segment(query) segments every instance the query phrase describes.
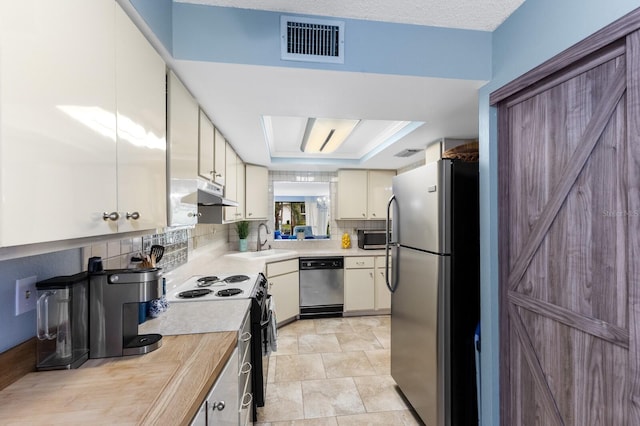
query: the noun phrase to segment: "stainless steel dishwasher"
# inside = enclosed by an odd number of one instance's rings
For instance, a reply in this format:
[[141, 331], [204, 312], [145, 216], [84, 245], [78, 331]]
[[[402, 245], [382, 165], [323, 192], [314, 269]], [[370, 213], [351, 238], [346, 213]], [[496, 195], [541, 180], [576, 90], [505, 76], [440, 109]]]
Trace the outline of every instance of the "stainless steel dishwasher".
[[299, 259], [300, 318], [342, 316], [344, 301], [344, 257], [304, 257]]

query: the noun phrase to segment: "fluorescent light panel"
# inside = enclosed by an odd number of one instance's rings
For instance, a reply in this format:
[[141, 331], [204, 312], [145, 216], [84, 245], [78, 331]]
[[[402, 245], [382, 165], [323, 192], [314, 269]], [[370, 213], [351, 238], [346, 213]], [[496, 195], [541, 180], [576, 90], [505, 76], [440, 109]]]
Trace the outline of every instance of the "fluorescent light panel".
[[308, 118], [300, 150], [306, 153], [321, 153], [326, 154], [334, 152], [349, 136], [361, 120], [336, 119], [320, 118]]

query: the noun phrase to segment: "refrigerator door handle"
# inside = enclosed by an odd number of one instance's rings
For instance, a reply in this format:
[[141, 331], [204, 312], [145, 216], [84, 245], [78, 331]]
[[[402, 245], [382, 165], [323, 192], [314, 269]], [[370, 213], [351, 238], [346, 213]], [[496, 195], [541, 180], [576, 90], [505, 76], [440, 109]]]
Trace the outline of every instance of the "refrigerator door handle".
[[394, 201], [396, 200], [395, 195], [392, 195], [389, 200], [387, 206], [386, 222], [385, 245], [385, 281], [388, 288], [391, 293], [395, 292], [395, 287], [390, 283], [389, 274], [389, 266], [390, 250], [392, 244], [397, 247], [397, 243], [390, 241], [390, 222], [391, 224], [390, 213], [391, 207]]

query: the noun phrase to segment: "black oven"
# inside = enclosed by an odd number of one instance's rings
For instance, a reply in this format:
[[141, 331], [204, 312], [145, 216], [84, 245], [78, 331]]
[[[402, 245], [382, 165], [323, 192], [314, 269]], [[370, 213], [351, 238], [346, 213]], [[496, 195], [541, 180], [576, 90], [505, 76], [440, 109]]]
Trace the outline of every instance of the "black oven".
[[252, 380], [254, 421], [256, 421], [256, 407], [260, 407], [264, 406], [266, 391], [269, 355], [270, 351], [271, 339], [275, 339], [275, 336], [271, 333], [269, 329], [275, 319], [270, 308], [270, 300], [271, 296], [268, 292], [268, 286], [266, 278], [260, 273], [258, 276], [257, 285], [251, 303], [251, 343]]

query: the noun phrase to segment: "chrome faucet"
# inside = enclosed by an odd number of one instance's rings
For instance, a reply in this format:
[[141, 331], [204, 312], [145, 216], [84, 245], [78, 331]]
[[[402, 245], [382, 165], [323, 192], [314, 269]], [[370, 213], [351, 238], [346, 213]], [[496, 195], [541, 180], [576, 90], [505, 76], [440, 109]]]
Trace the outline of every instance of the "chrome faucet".
[[270, 232], [268, 226], [264, 223], [260, 223], [258, 227], [258, 229], [257, 234], [258, 232], [257, 241], [257, 251], [261, 251], [263, 246], [268, 242], [268, 237], [265, 238], [264, 242], [261, 242], [261, 235], [260, 233], [261, 227], [264, 227], [268, 235]]

